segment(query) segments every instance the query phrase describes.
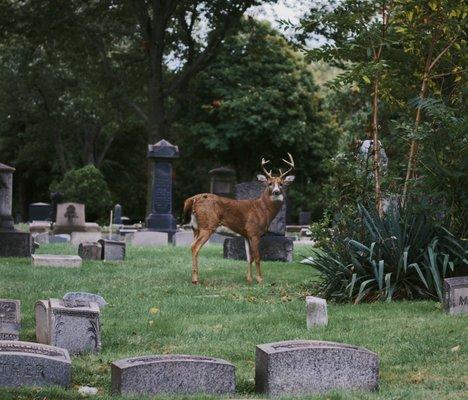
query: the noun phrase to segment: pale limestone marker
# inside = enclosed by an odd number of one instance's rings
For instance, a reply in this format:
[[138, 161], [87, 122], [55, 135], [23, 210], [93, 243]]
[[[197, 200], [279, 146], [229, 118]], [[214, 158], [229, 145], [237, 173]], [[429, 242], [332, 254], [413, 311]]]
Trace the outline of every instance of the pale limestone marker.
[[461, 277], [448, 278], [444, 280], [444, 308], [446, 312], [450, 315], [468, 315], [468, 276], [459, 276]]
[[328, 324], [327, 303], [325, 299], [320, 298], [311, 296], [306, 296], [307, 318], [307, 329], [311, 329], [317, 326], [325, 326]]
[[73, 255], [62, 255], [40, 254], [34, 254], [31, 256], [32, 262], [33, 267], [61, 267], [68, 268], [81, 267], [82, 263], [81, 257]]
[[100, 351], [101, 347], [100, 316], [100, 312], [99, 305], [94, 302], [75, 300], [69, 300], [51, 299], [49, 300], [39, 300], [36, 304], [35, 308], [36, 320], [36, 336], [37, 342], [56, 346], [67, 349], [72, 354], [80, 354], [89, 352], [96, 353]]

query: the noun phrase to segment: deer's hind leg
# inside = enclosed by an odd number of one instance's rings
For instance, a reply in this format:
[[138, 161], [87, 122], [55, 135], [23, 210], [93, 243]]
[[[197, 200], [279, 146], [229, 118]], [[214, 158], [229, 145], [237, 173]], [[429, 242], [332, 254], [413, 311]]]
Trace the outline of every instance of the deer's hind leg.
[[250, 242], [252, 255], [256, 265], [256, 279], [258, 283], [262, 283], [263, 282], [263, 278], [261, 270], [261, 260], [260, 253], [259, 249], [260, 237], [255, 236], [250, 239]]
[[248, 283], [252, 283], [252, 260], [253, 262], [251, 248], [249, 239], [245, 237], [245, 247], [247, 263], [248, 263], [247, 268], [247, 272], [246, 279]]
[[192, 284], [198, 284], [198, 254], [203, 245], [208, 241], [213, 232], [212, 230], [204, 229], [199, 229], [197, 234], [191, 246], [192, 254]]

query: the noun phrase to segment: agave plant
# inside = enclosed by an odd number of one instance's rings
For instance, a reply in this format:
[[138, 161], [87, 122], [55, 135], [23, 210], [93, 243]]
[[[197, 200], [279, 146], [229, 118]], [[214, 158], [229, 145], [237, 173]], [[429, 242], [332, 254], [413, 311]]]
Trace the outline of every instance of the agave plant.
[[443, 278], [468, 272], [467, 251], [466, 243], [457, 239], [447, 230], [437, 227], [421, 212], [391, 207], [383, 217], [359, 204], [360, 224], [350, 225], [346, 236], [341, 235], [334, 238], [329, 246], [315, 256], [313, 265], [321, 274], [319, 289], [323, 296], [338, 301], [353, 301], [357, 303], [364, 301], [425, 298], [438, 298], [442, 301]]

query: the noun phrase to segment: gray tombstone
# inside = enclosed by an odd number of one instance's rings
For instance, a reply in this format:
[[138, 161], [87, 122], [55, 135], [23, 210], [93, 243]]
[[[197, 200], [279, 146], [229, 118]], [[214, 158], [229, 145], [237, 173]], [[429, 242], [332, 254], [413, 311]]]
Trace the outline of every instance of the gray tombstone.
[[150, 230], [164, 232], [168, 233], [170, 239], [177, 230], [177, 222], [173, 215], [172, 192], [173, 170], [172, 163], [174, 159], [179, 157], [179, 151], [178, 147], [173, 145], [164, 139], [153, 145], [148, 145], [148, 153], [147, 157], [152, 160], [154, 165], [153, 170], [152, 200], [151, 205], [151, 211], [146, 220], [146, 227]]
[[122, 223], [122, 207], [119, 203], [114, 206], [114, 210], [113, 223], [117, 225], [121, 225]]
[[103, 297], [97, 294], [90, 293], [84, 292], [68, 292], [63, 296], [63, 300], [66, 302], [74, 301], [75, 302], [92, 302], [97, 303], [100, 309], [104, 308], [107, 304], [107, 303]]
[[[265, 236], [260, 239], [259, 249], [261, 258], [264, 261], [271, 261], [292, 262], [293, 258], [294, 241], [291, 237], [271, 236]], [[229, 259], [242, 260], [246, 260], [245, 239], [242, 237], [233, 237], [224, 239], [223, 252], [224, 258]]]
[[235, 174], [236, 176], [235, 170], [229, 168], [223, 167], [219, 167], [209, 171], [210, 179], [210, 192], [217, 195], [227, 197], [233, 198], [234, 196]]
[[51, 212], [52, 212], [52, 207], [50, 203], [47, 203], [39, 202], [37, 203], [33, 203], [29, 204], [29, 221], [44, 221], [49, 220]]
[[31, 255], [34, 250], [32, 237], [30, 233], [21, 231], [14, 229], [12, 213], [12, 195], [13, 173], [16, 169], [0, 163], [0, 257], [27, 257]]
[[235, 393], [235, 366], [225, 360], [208, 357], [181, 355], [155, 355], [130, 358], [116, 361], [111, 364], [111, 379], [112, 391], [115, 393], [133, 395], [155, 395], [171, 394], [180, 395], [203, 394], [222, 396]]
[[309, 211], [301, 211], [299, 214], [299, 225], [305, 226], [309, 226], [311, 222], [311, 212]]
[[143, 231], [138, 231], [126, 234], [125, 237], [126, 242], [133, 246], [164, 246], [168, 244], [168, 233], [164, 232], [160, 232], [147, 230], [141, 230]]
[[[242, 183], [235, 185], [235, 197], [237, 200], [254, 199], [259, 198], [263, 193], [265, 189], [265, 185], [263, 183], [256, 181], [248, 182]], [[284, 201], [282, 206], [277, 215], [271, 222], [268, 229], [267, 234], [271, 234], [284, 236], [286, 231], [286, 201]]]
[[84, 242], [79, 244], [78, 249], [78, 255], [84, 260], [101, 260], [102, 258], [102, 246], [100, 243], [96, 242]]
[[50, 267], [73, 268], [82, 267], [82, 261], [81, 257], [73, 255], [68, 255], [46, 254], [35, 254], [31, 256], [31, 263], [33, 267]]
[[307, 328], [310, 329], [317, 326], [327, 326], [328, 322], [327, 303], [325, 299], [320, 298], [311, 296], [306, 296], [307, 318]]
[[78, 203], [62, 203], [57, 205], [56, 223], [54, 229], [54, 234], [63, 233], [71, 233], [77, 231], [86, 231], [85, 212], [85, 205]]
[[332, 390], [374, 390], [378, 389], [379, 362], [376, 354], [364, 348], [339, 343], [308, 340], [297, 340], [257, 345], [256, 352], [255, 383], [256, 392], [263, 393], [273, 397], [290, 396], [290, 397], [303, 396], [326, 392]]
[[122, 261], [125, 259], [126, 251], [126, 243], [123, 241], [104, 239], [98, 240], [102, 247], [102, 259], [108, 261]]
[[67, 349], [72, 354], [80, 354], [90, 352], [96, 353], [100, 351], [101, 347], [100, 318], [100, 312], [99, 305], [93, 302], [78, 300], [69, 300], [52, 299], [48, 300], [40, 300], [35, 304], [36, 326], [36, 337], [38, 342], [52, 345]]
[[0, 341], [0, 388], [42, 387], [53, 386], [69, 387], [71, 379], [71, 362], [68, 351], [62, 348], [54, 347], [41, 344], [19, 341]]
[[444, 308], [446, 312], [450, 315], [468, 315], [468, 276], [459, 276], [461, 277], [448, 278], [444, 279]]
[[0, 299], [0, 340], [19, 340], [19, 334], [21, 325], [20, 300]]

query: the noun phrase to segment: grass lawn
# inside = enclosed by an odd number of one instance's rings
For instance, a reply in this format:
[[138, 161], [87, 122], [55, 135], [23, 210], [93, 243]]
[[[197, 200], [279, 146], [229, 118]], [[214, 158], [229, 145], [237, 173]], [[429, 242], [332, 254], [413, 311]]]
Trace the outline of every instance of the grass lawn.
[[[21, 340], [35, 341], [34, 304], [38, 299], [59, 298], [68, 291], [87, 291], [102, 294], [109, 304], [102, 312], [102, 352], [97, 355], [85, 355], [72, 358], [72, 389], [62, 389], [0, 391], [0, 399], [78, 399], [77, 387], [84, 385], [99, 387], [99, 395], [95, 399], [110, 399], [110, 364], [113, 360], [139, 355], [178, 353], [206, 355], [226, 359], [236, 366], [237, 398], [259, 398], [254, 392], [255, 344], [294, 339], [316, 339], [342, 342], [366, 347], [380, 356], [380, 391], [370, 394], [359, 392], [336, 392], [310, 399], [467, 399], [468, 341], [468, 317], [450, 317], [441, 312], [439, 304], [434, 302], [407, 302], [348, 305], [329, 304], [329, 326], [311, 331], [306, 330], [305, 301], [308, 285], [314, 278], [313, 269], [302, 264], [263, 263], [265, 283], [248, 285], [245, 281], [245, 263], [223, 259], [221, 246], [207, 246], [200, 252], [200, 286], [190, 284], [191, 259], [188, 248], [128, 248], [127, 260], [122, 263], [85, 262], [82, 269], [32, 268], [28, 259], [0, 259], [0, 298], [20, 299], [22, 303], [22, 321]], [[67, 245], [45, 245], [40, 248], [41, 253], [76, 253]], [[307, 254], [307, 250], [302, 248], [296, 253]], [[158, 308], [152, 315], [151, 308]]]

